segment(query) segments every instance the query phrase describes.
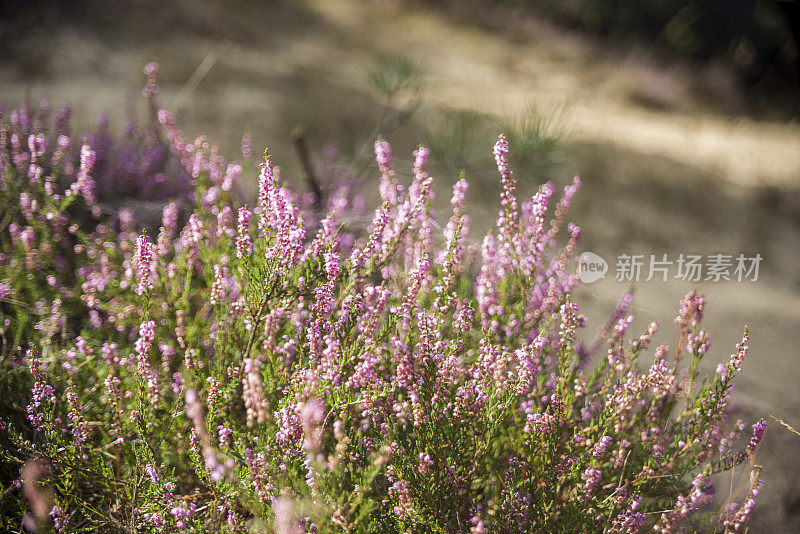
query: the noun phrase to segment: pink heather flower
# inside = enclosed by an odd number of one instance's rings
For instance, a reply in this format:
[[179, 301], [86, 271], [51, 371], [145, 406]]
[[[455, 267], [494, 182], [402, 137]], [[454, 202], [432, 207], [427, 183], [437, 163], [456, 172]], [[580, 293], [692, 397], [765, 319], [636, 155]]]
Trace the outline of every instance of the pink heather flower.
[[226, 523], [231, 527], [231, 531], [236, 533], [245, 531], [242, 529], [241, 520], [239, 516], [234, 509], [228, 509], [227, 512]]
[[414, 513], [413, 501], [411, 495], [411, 486], [406, 480], [395, 480], [389, 490], [389, 495], [393, 497], [397, 502], [394, 508], [394, 512], [402, 519], [410, 518]]
[[564, 218], [570, 207], [572, 198], [577, 192], [581, 185], [581, 180], [577, 176], [573, 178], [573, 183], [565, 186], [564, 188], [562, 197], [556, 206], [550, 230], [548, 232], [548, 238], [552, 239], [557, 236], [558, 233], [563, 224]]
[[340, 269], [338, 261], [340, 256], [335, 252], [326, 252], [324, 255], [325, 266], [325, 270], [329, 280], [331, 281], [335, 281], [339, 275]]
[[264, 336], [263, 347], [264, 351], [267, 351], [276, 349], [275, 341], [276, 342], [275, 336], [280, 326], [280, 322], [284, 315], [285, 309], [281, 307], [276, 307], [271, 309], [264, 322], [264, 327], [263, 338]]
[[618, 371], [622, 371], [627, 358], [623, 341], [624, 337], [634, 320], [634, 316], [632, 314], [620, 319], [614, 326], [611, 334], [607, 341], [609, 347], [606, 358], [609, 364], [616, 367]]
[[672, 532], [675, 525], [692, 512], [713, 501], [714, 487], [707, 475], [701, 473], [696, 476], [693, 481], [691, 490], [687, 496], [680, 495], [675, 504], [672, 511], [663, 513], [660, 521], [656, 526], [654, 530], [662, 534], [667, 534]]
[[97, 211], [99, 215], [99, 209], [95, 209], [96, 200], [94, 194], [95, 183], [90, 174], [96, 160], [96, 154], [88, 144], [84, 143], [81, 148], [80, 161], [80, 168], [78, 173], [76, 182], [73, 184], [72, 189], [75, 193], [80, 192], [86, 201], [92, 208], [93, 212]]
[[468, 216], [462, 214], [462, 210], [465, 194], [469, 184], [466, 180], [460, 179], [453, 187], [453, 192], [450, 203], [453, 207], [453, 212], [443, 232], [446, 242], [444, 247], [437, 253], [436, 263], [444, 266], [443, 287], [449, 287], [452, 282], [453, 275], [461, 271], [464, 251], [464, 243], [469, 232], [470, 220]]
[[265, 233], [269, 225], [270, 210], [275, 208], [271, 204], [271, 197], [274, 193], [273, 192], [276, 187], [273, 169], [273, 164], [269, 156], [265, 156], [265, 161], [260, 164], [261, 170], [258, 182], [258, 192], [257, 205], [259, 212], [258, 228], [260, 232]]
[[202, 423], [202, 408], [199, 402], [197, 391], [193, 389], [188, 389], [185, 394], [186, 412], [187, 416], [198, 426], [204, 427], [204, 424], [201, 425], [197, 425], [198, 422]]
[[71, 146], [71, 140], [68, 136], [64, 135], [58, 135], [55, 148], [51, 157], [50, 164], [53, 167], [61, 165], [62, 162], [67, 149]]
[[679, 316], [675, 318], [675, 323], [684, 328], [691, 328], [699, 325], [703, 318], [703, 311], [706, 304], [706, 299], [697, 290], [693, 290], [685, 296], [681, 303]]
[[222, 237], [223, 235], [234, 236], [236, 232], [231, 226], [233, 218], [233, 211], [231, 207], [226, 205], [220, 211], [217, 215], [217, 220], [216, 237]]
[[216, 405], [217, 401], [221, 396], [221, 385], [220, 381], [213, 377], [209, 377], [205, 380], [209, 383], [209, 389], [207, 395], [207, 401], [208, 411], [212, 414], [216, 412]]
[[646, 517], [639, 509], [643, 501], [643, 497], [635, 495], [627, 500], [627, 505], [619, 515], [615, 519], [610, 532], [638, 532], [646, 521]]
[[146, 84], [142, 92], [143, 96], [149, 98], [158, 92], [159, 88], [156, 75], [158, 70], [158, 64], [155, 62], [148, 62], [143, 69], [146, 76]]
[[83, 415], [83, 407], [71, 385], [66, 392], [67, 403], [70, 410], [67, 415], [69, 420], [68, 425], [77, 445], [85, 442], [88, 437], [89, 428]]
[[170, 510], [170, 514], [177, 520], [175, 524], [177, 528], [182, 529], [186, 527], [185, 519], [192, 517], [197, 512], [197, 504], [193, 502], [188, 504], [184, 503], [178, 506], [172, 507]]
[[[406, 198], [398, 208], [391, 235], [391, 239], [384, 240], [382, 247], [382, 252], [387, 253], [396, 241], [400, 239], [408, 229], [420, 228], [420, 237], [416, 247], [422, 246], [426, 248], [431, 225], [430, 216], [427, 209], [427, 202], [433, 196], [432, 187], [433, 179], [427, 174], [427, 161], [430, 150], [421, 145], [414, 153], [415, 159], [413, 170], [414, 177]], [[383, 204], [388, 207], [388, 202]]]
[[657, 357], [650, 369], [647, 378], [648, 385], [652, 388], [653, 395], [657, 397], [662, 397], [668, 395], [675, 387], [677, 380], [673, 369], [668, 365], [667, 360], [660, 356], [667, 352], [666, 346], [661, 345], [657, 353]]
[[156, 467], [149, 463], [145, 465], [145, 470], [153, 485], [160, 486], [161, 478], [159, 473]]
[[244, 404], [247, 411], [247, 426], [252, 426], [254, 421], [260, 424], [266, 420], [267, 412], [267, 402], [264, 397], [260, 371], [260, 363], [256, 360], [249, 358], [245, 358], [243, 362], [243, 374], [242, 379]]
[[472, 517], [470, 521], [471, 525], [470, 530], [470, 534], [488, 534], [489, 531], [484, 521], [482, 520], [477, 516]]
[[21, 234], [20, 226], [18, 224], [11, 222], [7, 227], [11, 240], [12, 245], [16, 246], [20, 242]]
[[217, 305], [221, 300], [222, 293], [223, 287], [223, 281], [222, 266], [218, 264], [214, 264], [214, 280], [211, 289], [209, 299], [209, 303], [212, 305]]
[[47, 141], [45, 136], [42, 132], [37, 134], [32, 134], [28, 136], [28, 146], [32, 164], [37, 162], [35, 161], [45, 153], [47, 146]]
[[419, 146], [413, 153], [415, 159], [413, 167], [413, 172], [415, 176], [425, 175], [427, 172], [427, 163], [430, 151], [427, 147], [423, 146]]
[[434, 465], [434, 461], [432, 459], [429, 454], [421, 452], [418, 455], [419, 464], [418, 465], [419, 472], [424, 475], [429, 473], [431, 469]]
[[121, 388], [122, 383], [120, 379], [112, 374], [108, 374], [104, 382], [107, 392], [107, 402], [115, 417], [112, 421], [112, 427], [114, 431], [118, 435], [118, 440], [122, 440], [122, 423], [124, 416], [123, 402]]
[[220, 448], [223, 449], [226, 447], [229, 442], [230, 437], [234, 430], [228, 428], [223, 425], [218, 425], [217, 430], [218, 428], [219, 444]]
[[242, 172], [244, 168], [239, 164], [232, 163], [227, 166], [224, 179], [222, 181], [220, 188], [223, 191], [228, 191], [238, 182]]
[[274, 413], [274, 417], [278, 425], [278, 430], [276, 436], [276, 441], [283, 450], [289, 453], [298, 451], [302, 434], [302, 427], [299, 415], [299, 406], [295, 403], [290, 403]]
[[403, 330], [408, 329], [412, 316], [413, 311], [416, 306], [416, 299], [430, 271], [430, 263], [427, 255], [423, 254], [416, 260], [414, 267], [409, 274], [409, 286], [406, 292], [403, 296], [402, 309], [400, 322]]
[[381, 175], [379, 190], [382, 200], [390, 205], [395, 205], [399, 200], [401, 189], [395, 178], [395, 172], [392, 167], [392, 159], [391, 148], [387, 140], [376, 140], [374, 147], [376, 158]]
[[389, 222], [389, 206], [388, 202], [384, 202], [383, 206], [375, 211], [371, 226], [372, 229], [363, 247], [353, 249], [350, 260], [353, 269], [357, 272], [363, 269], [367, 265], [367, 260], [375, 254], [380, 247], [383, 237], [385, 231]]
[[157, 248], [159, 256], [163, 256], [167, 254], [171, 241], [174, 237], [177, 229], [178, 215], [178, 206], [173, 202], [166, 204], [163, 209], [162, 216], [162, 225], [157, 240]]
[[224, 463], [220, 461], [215, 450], [211, 445], [210, 438], [205, 429], [205, 423], [202, 409], [197, 392], [193, 389], [187, 389], [185, 394], [186, 414], [189, 419], [193, 422], [195, 439], [199, 438], [201, 451], [205, 460], [205, 464], [211, 478], [216, 482], [220, 482], [232, 465], [230, 461]]
[[757, 478], [750, 490], [746, 500], [731, 519], [726, 519], [723, 524], [725, 528], [725, 532], [738, 532], [747, 523], [758, 500], [761, 488], [763, 485], [763, 479]]
[[151, 320], [142, 322], [139, 329], [139, 336], [134, 345], [136, 352], [137, 370], [141, 379], [145, 381], [148, 393], [148, 399], [154, 408], [158, 408], [158, 404], [160, 397], [160, 387], [158, 381], [158, 374], [152, 367], [149, 360], [149, 352], [153, 344], [155, 332], [155, 322]]
[[241, 151], [243, 158], [248, 159], [252, 157], [252, 135], [248, 133], [245, 133], [242, 138], [241, 143]]
[[253, 245], [249, 233], [249, 227], [251, 212], [248, 208], [239, 208], [238, 213], [238, 220], [236, 246], [237, 257], [241, 258], [252, 254]]
[[142, 234], [137, 238], [136, 247], [133, 260], [134, 266], [137, 276], [137, 282], [136, 293], [140, 295], [151, 292], [154, 286], [153, 280], [154, 268], [155, 260], [153, 254], [153, 245], [148, 239], [146, 235]]
[[532, 386], [534, 386], [536, 377], [542, 369], [541, 363], [541, 354], [548, 341], [546, 337], [539, 335], [535, 340], [526, 346], [515, 350], [515, 356], [519, 364], [517, 387], [516, 392], [518, 396], [522, 396], [529, 392]]
[[699, 330], [696, 335], [694, 331], [688, 331], [686, 338], [686, 349], [691, 354], [699, 357], [706, 353], [710, 348], [710, 341], [707, 334], [704, 330]]
[[187, 239], [191, 245], [196, 246], [203, 242], [204, 234], [203, 227], [203, 223], [196, 213], [193, 213], [189, 218], [185, 230]]
[[325, 417], [324, 404], [315, 398], [307, 402], [301, 410], [300, 417], [303, 428], [304, 438], [304, 448], [309, 451], [315, 452], [320, 450], [321, 446], [322, 430], [320, 426], [323, 422]]
[[22, 192], [20, 195], [20, 205], [21, 211], [27, 220], [31, 220], [34, 216], [34, 215], [38, 210], [38, 203], [36, 199], [32, 199], [30, 195], [26, 192]]
[[244, 452], [249, 474], [253, 482], [258, 499], [263, 505], [273, 500], [274, 495], [272, 493], [275, 488], [270, 480], [269, 473], [269, 461], [264, 453], [253, 454], [253, 451], [247, 448]]
[[745, 357], [749, 351], [749, 343], [750, 339], [747, 332], [746, 328], [741, 341], [736, 346], [737, 350], [736, 354], [732, 355], [728, 365], [729, 371], [741, 371], [741, 365]]
[[26, 267], [31, 270], [36, 268], [38, 257], [38, 248], [36, 245], [36, 232], [32, 227], [26, 226], [19, 234], [19, 240], [23, 245], [26, 255]]
[[[465, 260], [478, 251], [465, 241], [467, 222], [461, 211], [468, 182], [460, 179], [452, 188], [453, 215], [444, 230], [444, 247], [430, 236], [435, 225], [428, 202], [432, 194], [425, 147], [415, 150], [414, 179], [406, 197], [394, 180], [391, 149], [384, 140], [375, 144], [384, 201], [366, 235], [328, 219], [299, 211], [308, 201], [279, 186], [279, 170], [266, 158], [258, 185], [258, 257], [245, 262], [269, 273], [270, 300], [256, 320], [249, 314], [253, 293], [237, 285], [238, 266], [230, 266], [227, 247], [235, 246], [238, 258], [254, 254], [249, 210], [222, 206], [224, 183], [235, 181], [242, 169], [222, 163], [203, 137], [188, 145], [168, 114], [159, 113], [176, 155], [195, 178], [208, 176], [213, 186], [172, 248], [178, 217], [177, 204], [166, 205], [156, 245], [132, 232], [139, 224], [131, 210], [121, 213], [120, 251], [139, 294], [151, 293], [161, 259], [175, 253], [175, 262], [165, 266], [164, 290], [185, 285], [185, 257], [196, 258], [201, 240], [219, 248], [218, 262], [198, 267], [198, 276], [212, 283], [205, 296], [214, 308], [173, 306], [172, 289], [148, 301], [148, 311], [103, 294], [109, 279], [115, 280], [114, 239], [98, 239], [84, 251], [103, 270], [98, 279], [82, 273], [90, 313], [103, 313], [100, 323], [134, 339], [135, 354], [107, 345], [96, 360], [106, 377], [100, 401], [111, 417], [99, 418], [118, 445], [128, 438], [128, 421], [150, 421], [160, 392], [169, 384], [175, 396], [184, 395], [186, 418], [191, 421], [188, 437], [173, 434], [183, 423], [178, 419], [164, 444], [200, 453], [211, 481], [220, 482], [234, 465], [219, 450], [246, 461], [235, 470], [252, 492], [211, 504], [203, 493], [185, 499], [171, 495], [175, 484], [163, 480], [155, 460], [144, 461], [152, 499], [136, 512], [155, 530], [201, 526], [210, 513], [236, 530], [245, 528], [235, 510], [246, 510], [253, 499], [273, 508], [277, 532], [314, 531], [312, 519], [295, 517], [291, 498], [278, 490], [292, 475], [307, 479], [293, 490], [320, 503], [317, 485], [329, 471], [371, 465], [371, 459], [386, 471], [377, 487], [383, 503], [413, 526], [421, 482], [435, 475], [444, 496], [469, 496], [473, 489], [457, 458], [433, 453], [423, 423], [481, 429], [483, 418], [497, 424], [525, 419], [513, 442], [534, 451], [534, 457], [503, 459], [497, 501], [486, 503], [480, 494], [464, 511], [473, 532], [532, 529], [533, 500], [520, 476], [532, 473], [542, 444], [563, 438], [567, 452], [557, 460], [553, 474], [573, 485], [560, 495], [580, 507], [597, 498], [598, 516], [609, 532], [638, 531], [655, 505], [650, 496], [630, 495], [631, 484], [611, 484], [620, 473], [665, 485], [661, 475], [678, 446], [680, 458], [710, 460], [719, 452], [740, 463], [754, 455], [766, 429], [764, 420], [753, 425], [751, 442], [740, 455], [727, 455], [739, 434], [722, 431], [728, 392], [719, 394], [719, 379], [700, 398], [697, 414], [711, 414], [711, 424], [691, 413], [676, 426], [660, 424], [672, 416], [672, 400], [684, 392], [683, 367], [668, 364], [666, 347], [658, 347], [651, 369], [641, 374], [630, 356], [649, 346], [657, 325], [628, 344], [626, 336], [633, 320], [626, 297], [597, 339], [609, 341], [607, 374], [591, 375], [580, 367], [597, 348], [576, 348], [580, 364], [571, 367], [576, 333], [585, 320], [567, 296], [576, 282], [566, 269], [581, 229], [563, 221], [579, 182], [567, 186], [550, 222], [546, 217], [555, 187], [548, 183], [517, 209], [516, 183], [508, 166], [508, 143], [501, 135], [493, 151], [503, 185], [498, 233], [484, 240], [482, 265], [475, 284], [480, 322], [463, 290], [474, 272]], [[35, 382], [27, 415], [47, 440], [54, 432], [81, 443], [89, 436], [80, 401], [71, 385], [59, 404], [38, 359], [27, 358]], [[680, 349], [699, 354], [708, 349], [708, 338], [699, 326], [705, 300], [694, 292], [682, 303]], [[684, 518], [709, 501], [713, 489], [706, 475], [699, 475], [656, 529], [673, 532]], [[39, 224], [45, 214], [37, 193], [19, 198], [31, 226], [8, 225], [12, 241], [31, 255], [41, 250]], [[276, 432], [265, 441], [263, 431], [239, 433], [233, 419], [222, 418], [240, 380], [247, 426], [273, 419]], [[70, 371], [92, 372], [91, 344], [79, 339], [56, 360]], [[230, 360], [224, 340], [236, 320], [252, 334], [249, 357]], [[745, 525], [758, 497], [760, 483], [753, 483], [747, 502], [720, 520], [733, 530]], [[725, 377], [739, 369], [747, 350], [747, 337], [718, 372]], [[59, 297], [32, 304], [47, 331], [47, 311], [60, 316]], [[39, 151], [39, 141], [19, 132], [17, 155]], [[135, 387], [137, 378], [146, 384], [149, 400], [139, 407]], [[223, 366], [210, 374], [190, 370], [204, 365], [207, 356]], [[175, 334], [159, 340], [157, 355], [152, 353], [156, 325]], [[344, 192], [329, 205], [349, 210], [350, 197]], [[127, 330], [135, 314], [146, 313], [136, 333]], [[312, 503], [298, 496], [298, 510], [318, 512]], [[640, 447], [658, 466], [641, 468]], [[14, 280], [3, 279], [0, 292], [13, 296]], [[47, 290], [64, 293], [55, 271]], [[313, 241], [305, 241], [305, 226], [319, 230]], [[564, 246], [555, 237], [562, 227], [569, 231]], [[309, 280], [304, 264], [322, 266]], [[52, 519], [69, 514], [50, 506]], [[328, 426], [325, 402], [330, 403], [333, 419]], [[203, 386], [205, 405], [194, 388]], [[152, 368], [152, 357], [160, 363], [159, 373]], [[97, 143], [100, 162], [107, 159]]]
[[130, 233], [134, 231], [135, 217], [134, 211], [130, 208], [123, 207], [119, 209], [118, 214], [118, 218], [120, 225], [122, 233]]
[[512, 173], [508, 165], [508, 156], [509, 148], [507, 138], [501, 134], [498, 138], [493, 150], [498, 170], [500, 174], [503, 191], [501, 194], [501, 209], [499, 215], [497, 224], [501, 238], [505, 240], [510, 246], [512, 237], [517, 232], [517, 219], [516, 180], [512, 177]]
[[465, 197], [469, 184], [466, 180], [462, 178], [457, 182], [453, 186], [453, 190], [451, 200], [451, 204], [453, 207], [462, 208], [464, 204]]
[[[546, 434], [551, 432], [557, 428], [557, 420], [555, 416], [549, 413], [529, 412], [526, 416], [526, 424], [523, 429], [525, 433], [531, 433]], [[525, 411], [527, 412], [534, 408], [530, 407]]]
[[604, 453], [605, 453], [606, 449], [612, 440], [612, 436], [603, 436], [595, 445], [592, 451], [592, 456], [597, 459], [601, 459]]
[[392, 158], [391, 147], [387, 141], [379, 139], [375, 141], [374, 148], [375, 153], [380, 172], [385, 175], [393, 175], [394, 173], [392, 167]]
[[266, 251], [266, 259], [271, 262], [275, 262], [275, 276], [282, 276], [298, 262], [303, 255], [305, 234], [302, 218], [298, 209], [292, 202], [289, 191], [278, 187], [271, 170], [271, 163], [268, 158], [262, 166], [262, 178], [260, 182], [260, 197], [262, 184], [266, 197], [266, 204], [260, 201], [262, 213], [260, 212], [259, 229], [265, 231], [269, 229], [275, 232]]
[[329, 332], [332, 328], [332, 324], [330, 315], [333, 311], [336, 305], [336, 298], [334, 293], [338, 276], [340, 271], [340, 267], [338, 261], [338, 254], [334, 252], [326, 252], [324, 255], [324, 265], [328, 280], [326, 283], [318, 285], [314, 291], [315, 298], [312, 309], [316, 312], [318, 319], [316, 327], [321, 331]]
[[545, 227], [546, 221], [546, 214], [548, 206], [552, 197], [555, 192], [555, 186], [550, 182], [543, 184], [529, 202], [522, 203], [522, 217], [524, 224], [522, 230], [524, 239], [529, 240], [534, 244], [531, 251], [535, 259], [544, 249], [548, 242], [552, 241], [552, 236], [547, 232]]
[[559, 334], [559, 345], [563, 350], [574, 341], [577, 328], [584, 324], [585, 318], [579, 314], [579, 310], [578, 306], [572, 303], [569, 300], [560, 306], [560, 318], [561, 318]]
[[155, 332], [155, 322], [151, 320], [141, 322], [139, 329], [139, 336], [134, 346], [136, 351], [136, 357], [142, 367], [149, 367], [148, 354], [153, 344]]
[[198, 360], [198, 354], [197, 349], [193, 348], [187, 348], [184, 354], [184, 364], [187, 369], [193, 369], [197, 367], [202, 368], [203, 366], [202, 361]]
[[50, 408], [45, 404], [55, 404], [56, 400], [54, 387], [48, 384], [46, 375], [41, 368], [42, 364], [41, 360], [33, 357], [33, 353], [29, 350], [27, 355], [29, 371], [33, 376], [35, 381], [31, 391], [32, 397], [31, 402], [26, 408], [29, 419], [36, 430], [43, 431], [46, 429], [45, 420], [45, 414], [50, 412]]
[[170, 141], [172, 150], [180, 161], [181, 165], [190, 170], [192, 166], [192, 157], [193, 147], [191, 147], [183, 136], [181, 131], [177, 127], [177, 121], [171, 113], [163, 109], [159, 109], [157, 113], [158, 120], [167, 130], [168, 137]]
[[179, 372], [175, 372], [173, 375], [173, 382], [172, 389], [173, 393], [176, 397], [180, 395], [180, 392], [183, 386], [183, 375]]
[[68, 518], [67, 518], [64, 510], [60, 505], [55, 505], [50, 511], [48, 515], [53, 519], [53, 525], [55, 530], [59, 533], [65, 533], [69, 524]]
[[648, 330], [644, 333], [636, 340], [631, 340], [632, 347], [636, 350], [645, 350], [649, 345], [652, 338], [658, 330], [659, 326], [659, 322], [653, 321], [648, 325]]
[[[22, 231], [17, 233], [19, 240], [23, 245], [27, 252], [34, 248], [36, 241], [36, 233], [34, 229], [30, 226], [26, 226]], [[11, 229], [12, 235], [15, 232]]]
[[767, 422], [763, 419], [759, 420], [759, 421], [752, 425], [753, 433], [749, 443], [746, 449], [746, 454], [751, 457], [755, 450], [761, 442], [767, 426]]
[[586, 497], [591, 497], [602, 475], [601, 471], [593, 467], [589, 467], [581, 474], [581, 478], [584, 482], [581, 488], [582, 491]]

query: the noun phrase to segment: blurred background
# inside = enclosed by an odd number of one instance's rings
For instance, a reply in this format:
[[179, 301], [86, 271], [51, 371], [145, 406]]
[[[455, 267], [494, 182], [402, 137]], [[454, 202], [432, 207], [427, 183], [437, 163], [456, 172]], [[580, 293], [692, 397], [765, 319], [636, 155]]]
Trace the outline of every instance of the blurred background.
[[[606, 278], [581, 287], [576, 298], [590, 319], [585, 336], [595, 333], [624, 291], [634, 288], [635, 333], [655, 319], [663, 324], [655, 342], [674, 343], [673, 321], [681, 297], [696, 285], [708, 296], [706, 327], [713, 336], [706, 372], [734, 351], [746, 323], [754, 342], [736, 391], [737, 414], [746, 424], [773, 414], [800, 429], [800, 102], [799, 3], [795, 1], [697, 0], [393, 0], [196, 1], [110, 0], [6, 0], [0, 3], [0, 105], [11, 110], [26, 96], [35, 102], [47, 97], [56, 108], [70, 101], [78, 131], [90, 131], [101, 112], [109, 112], [112, 128], [121, 131], [127, 118], [147, 116], [141, 93], [144, 63], [159, 62], [160, 104], [174, 112], [188, 137], [206, 134], [230, 159], [237, 159], [243, 133], [252, 133], [255, 152], [268, 145], [285, 178], [303, 189], [303, 168], [293, 140], [301, 131], [314, 169], [322, 165], [326, 153], [351, 167], [371, 210], [378, 177], [371, 146], [379, 135], [391, 141], [398, 173], [410, 170], [413, 148], [421, 142], [431, 148], [431, 171], [437, 181], [437, 206], [445, 220], [450, 187], [462, 171], [472, 184], [467, 198], [475, 237], [483, 234], [497, 215], [499, 185], [490, 150], [499, 132], [508, 134], [521, 197], [531, 195], [546, 179], [562, 186], [578, 174], [584, 182], [570, 216], [584, 229], [581, 250], [595, 252], [609, 263]], [[764, 466], [765, 487], [752, 527], [754, 531], [799, 532], [800, 524], [800, 439], [772, 421], [756, 462]], [[757, 281], [689, 282], [674, 278], [678, 268], [673, 264], [669, 281], [646, 281], [649, 257], [719, 254], [763, 257]], [[614, 280], [616, 261], [623, 254], [643, 254], [646, 259], [639, 282]], [[720, 488], [747, 483], [747, 470], [742, 468]], [[256, 175], [246, 177], [245, 194], [254, 195]]]

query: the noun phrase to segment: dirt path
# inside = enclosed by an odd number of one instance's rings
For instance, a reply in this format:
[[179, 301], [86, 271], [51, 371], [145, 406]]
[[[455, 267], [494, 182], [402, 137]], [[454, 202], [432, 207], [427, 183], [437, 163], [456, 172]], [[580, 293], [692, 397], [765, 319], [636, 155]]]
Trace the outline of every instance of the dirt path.
[[[765, 183], [797, 186], [800, 182], [800, 124], [771, 123], [682, 110], [653, 111], [633, 106], [626, 96], [655, 76], [651, 84], [674, 85], [667, 73], [642, 72], [642, 64], [593, 62], [592, 52], [583, 43], [544, 26], [531, 28], [531, 38], [523, 42], [505, 35], [451, 23], [442, 15], [412, 13], [363, 10], [361, 1], [337, 0], [309, 2], [318, 12], [343, 32], [358, 33], [358, 40], [339, 44], [341, 56], [350, 60], [336, 69], [345, 74], [366, 68], [364, 52], [372, 46], [385, 53], [402, 52], [417, 61], [429, 75], [433, 89], [429, 98], [441, 105], [502, 115], [519, 112], [532, 102], [544, 107], [561, 106], [566, 110], [566, 126], [575, 140], [596, 143], [610, 143], [629, 150], [671, 158], [742, 185]], [[321, 42], [320, 53], [327, 54], [338, 46], [335, 40], [316, 35]], [[678, 83], [674, 97], [688, 96]], [[670, 86], [656, 89], [670, 92]]]

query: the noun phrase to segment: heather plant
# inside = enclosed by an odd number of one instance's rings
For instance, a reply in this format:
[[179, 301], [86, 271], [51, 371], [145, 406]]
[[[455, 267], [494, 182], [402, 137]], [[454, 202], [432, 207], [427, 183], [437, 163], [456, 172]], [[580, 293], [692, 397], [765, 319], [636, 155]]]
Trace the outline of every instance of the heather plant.
[[[581, 182], [576, 179], [560, 192], [549, 182], [527, 201], [518, 200], [505, 137], [500, 135], [493, 152], [503, 187], [496, 226], [475, 246], [465, 208], [467, 180], [454, 184], [449, 219], [435, 221], [427, 147], [416, 149], [409, 184], [394, 166], [387, 141], [375, 142], [381, 204], [365, 228], [357, 228], [362, 201], [347, 183], [327, 187], [325, 200], [286, 187], [269, 153], [260, 166], [257, 198], [242, 205], [233, 193], [243, 166], [227, 162], [204, 137], [189, 143], [167, 110], [156, 110], [174, 156], [192, 179], [193, 209], [181, 222], [176, 203], [166, 203], [159, 230], [141, 232], [130, 226], [85, 243], [87, 253], [75, 257], [76, 296], [89, 307], [88, 320], [56, 337], [41, 329], [3, 357], [4, 388], [17, 387], [1, 418], [0, 441], [6, 465], [0, 520], [7, 525], [50, 525], [58, 531], [193, 532], [616, 532], [743, 529], [755, 504], [761, 483], [756, 467], [744, 504], [713, 509], [713, 475], [753, 461], [766, 424], [755, 422], [748, 442], [738, 445], [745, 423], [727, 424], [733, 380], [747, 352], [748, 334], [711, 377], [700, 377], [700, 363], [711, 346], [702, 321], [706, 300], [694, 290], [681, 302], [674, 347], [660, 346], [646, 356], [658, 323], [631, 337], [628, 294], [597, 339], [579, 339], [585, 320], [571, 294], [578, 281], [571, 267], [581, 229], [567, 221], [567, 212]], [[3, 168], [3, 182], [24, 191], [39, 186]], [[25, 260], [35, 247], [4, 250], [3, 265]], [[65, 312], [45, 301], [43, 324], [59, 324]], [[78, 174], [92, 180], [88, 158]], [[86, 211], [95, 205], [77, 188]], [[47, 217], [36, 205], [31, 219]]]
[[[160, 210], [166, 198], [188, 206], [190, 198], [190, 175], [170, 153], [169, 144], [160, 139], [162, 127], [156, 121], [140, 129], [130, 121], [119, 139], [109, 133], [108, 117], [101, 117], [96, 131], [80, 136], [71, 134], [71, 108], [66, 104], [53, 118], [50, 104], [45, 99], [37, 110], [27, 101], [8, 114], [8, 122], [0, 121], [0, 299], [2, 353], [6, 355], [34, 339], [45, 341], [63, 333], [77, 334], [85, 323], [97, 328], [100, 323], [97, 308], [92, 300], [93, 271], [109, 271], [121, 257], [115, 247], [119, 232], [130, 232], [149, 221], [142, 201], [157, 202]], [[154, 95], [157, 90], [154, 65], [149, 65], [145, 91], [149, 108], [155, 110]]]

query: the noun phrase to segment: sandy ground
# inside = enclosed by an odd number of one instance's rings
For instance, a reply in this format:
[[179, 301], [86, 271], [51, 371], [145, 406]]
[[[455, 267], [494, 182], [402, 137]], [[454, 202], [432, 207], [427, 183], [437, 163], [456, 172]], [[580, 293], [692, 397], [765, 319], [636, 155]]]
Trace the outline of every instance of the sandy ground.
[[[59, 25], [26, 33], [0, 57], [0, 105], [15, 106], [27, 91], [35, 99], [47, 96], [56, 104], [72, 101], [78, 123], [88, 125], [99, 112], [110, 110], [117, 120], [126, 94], [139, 87], [143, 63], [157, 59], [161, 65], [161, 101], [166, 107], [179, 110], [185, 129], [236, 149], [243, 131], [253, 132], [257, 145], [269, 145], [290, 174], [297, 169], [287, 134], [295, 124], [304, 124], [316, 149], [331, 138], [353, 153], [373, 134], [382, 105], [365, 83], [364, 74], [381, 54], [400, 54], [412, 60], [425, 74], [424, 104], [416, 124], [391, 131], [399, 164], [408, 164], [410, 148], [419, 140], [427, 116], [478, 111], [490, 117], [512, 117], [534, 103], [538, 109], [559, 109], [559, 129], [567, 134], [561, 162], [551, 169], [553, 179], [560, 184], [576, 173], [586, 182], [572, 215], [584, 228], [584, 248], [607, 258], [612, 267], [606, 279], [583, 287], [577, 297], [592, 320], [588, 333], [597, 327], [629, 284], [613, 280], [614, 261], [619, 254], [665, 254], [759, 253], [764, 257], [758, 282], [641, 282], [636, 284], [635, 329], [644, 329], [650, 320], [661, 320], [664, 330], [657, 341], [673, 343], [672, 323], [681, 297], [696, 284], [708, 295], [707, 324], [714, 340], [707, 370], [732, 352], [745, 323], [754, 342], [735, 396], [745, 422], [773, 414], [800, 428], [800, 124], [790, 120], [762, 120], [729, 114], [723, 106], [709, 106], [692, 91], [691, 74], [652, 64], [640, 58], [599, 56], [591, 43], [534, 21], [516, 24], [513, 31], [490, 30], [453, 21], [444, 15], [394, 4], [340, 0], [312, 0], [294, 3], [132, 3], [89, 14], [66, 13]], [[753, 529], [777, 532], [800, 532], [800, 439], [772, 423], [758, 458], [767, 482]], [[491, 165], [488, 152], [495, 132], [477, 134], [475, 169], [465, 169], [476, 184], [471, 199], [477, 227], [488, 223], [495, 209], [496, 184], [486, 170]], [[519, 173], [521, 191], [530, 193], [540, 181]], [[443, 176], [443, 189], [458, 177]]]

